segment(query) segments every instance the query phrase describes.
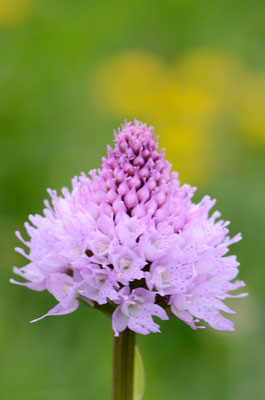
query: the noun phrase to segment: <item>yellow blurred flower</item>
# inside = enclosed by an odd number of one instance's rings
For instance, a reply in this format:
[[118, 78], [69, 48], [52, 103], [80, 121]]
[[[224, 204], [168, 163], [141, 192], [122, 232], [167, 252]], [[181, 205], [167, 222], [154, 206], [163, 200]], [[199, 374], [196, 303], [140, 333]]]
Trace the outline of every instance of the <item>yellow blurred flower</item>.
[[25, 19], [30, 11], [30, 7], [32, 3], [32, 0], [0, 0], [0, 29], [3, 25], [3, 27], [15, 25]]
[[[160, 144], [167, 149], [167, 157], [180, 173], [181, 180], [187, 180], [194, 184], [207, 182], [216, 167], [215, 157], [217, 149], [214, 126], [222, 119], [238, 119], [238, 124], [242, 126], [259, 140], [264, 137], [265, 112], [264, 114], [265, 81], [264, 77], [249, 80], [249, 75], [242, 64], [235, 58], [215, 51], [205, 50], [198, 50], [183, 56], [175, 62], [169, 65], [158, 57], [147, 52], [127, 51], [108, 60], [98, 68], [93, 79], [93, 85], [92, 96], [97, 105], [103, 110], [108, 110], [121, 118], [137, 118], [153, 125], [160, 134]], [[247, 83], [242, 87], [242, 81]]]
[[212, 110], [216, 113], [218, 113], [222, 107], [231, 107], [231, 103], [234, 99], [234, 94], [235, 90], [245, 76], [246, 72], [244, 67], [240, 61], [232, 56], [227, 54], [223, 54], [215, 50], [210, 50], [200, 49], [187, 54], [183, 56], [177, 66], [177, 74], [182, 82], [188, 82], [193, 87], [198, 88], [211, 96]]
[[99, 67], [94, 78], [93, 97], [96, 102], [101, 108], [106, 107], [111, 111], [115, 113], [132, 114], [149, 118], [162, 119], [168, 120], [168, 117], [173, 115], [182, 120], [190, 120], [192, 109], [192, 115], [198, 122], [207, 118], [208, 120], [212, 107], [212, 99], [207, 93], [189, 82], [184, 82], [178, 78], [175, 69], [169, 66], [159, 58], [147, 52], [125, 52], [107, 61], [106, 63]]
[[130, 52], [123, 53], [109, 60], [104, 64], [98, 68], [94, 81], [93, 94], [94, 98], [101, 108], [107, 106], [112, 112], [116, 113], [117, 111], [126, 114], [142, 114], [143, 110], [154, 111], [160, 106], [160, 101], [158, 95], [164, 85], [166, 65], [156, 56], [143, 52]]
[[[208, 143], [207, 134], [203, 132], [212, 112], [211, 97], [204, 91], [190, 83], [179, 80], [174, 68], [170, 67], [159, 58], [146, 52], [128, 52], [119, 55], [109, 60], [98, 69], [94, 79], [93, 98], [102, 110], [106, 108], [115, 114], [132, 118], [136, 117], [154, 125], [160, 134], [160, 144], [167, 148], [167, 157], [180, 172], [185, 172], [182, 176], [189, 178], [195, 183], [199, 180], [205, 180], [207, 167], [208, 153]], [[185, 158], [189, 156], [189, 164]]]

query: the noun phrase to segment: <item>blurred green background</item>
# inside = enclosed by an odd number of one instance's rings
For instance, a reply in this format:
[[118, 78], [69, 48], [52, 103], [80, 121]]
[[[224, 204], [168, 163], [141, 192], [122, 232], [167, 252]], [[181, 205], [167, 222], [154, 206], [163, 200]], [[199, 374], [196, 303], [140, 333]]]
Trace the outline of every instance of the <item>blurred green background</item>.
[[249, 297], [229, 302], [238, 313], [233, 318], [237, 329], [235, 333], [217, 332], [211, 329], [194, 331], [176, 318], [161, 324], [162, 334], [152, 334], [138, 339], [146, 370], [146, 385], [145, 400], [172, 399], [257, 400], [265, 398], [265, 301], [264, 234], [265, 100], [264, 3], [259, 0], [200, 1], [190, 0], [137, 0], [133, 2], [98, 0], [0, 0], [0, 190], [1, 302], [0, 347], [1, 351], [0, 398], [4, 400], [33, 400], [108, 399], [110, 390], [112, 329], [107, 318], [83, 305], [73, 314], [56, 318], [49, 318], [32, 325], [28, 322], [44, 313], [56, 303], [48, 293], [38, 293], [8, 284], [13, 265], [22, 266], [26, 261], [12, 250], [18, 243], [13, 231], [21, 228], [28, 214], [42, 211], [47, 187], [58, 189], [69, 185], [72, 176], [99, 166], [107, 144], [112, 144], [112, 131], [126, 119], [138, 118], [154, 126], [162, 146], [168, 147], [167, 157], [180, 172], [180, 179], [199, 187], [196, 200], [206, 193], [218, 200], [217, 207], [231, 223], [232, 235], [241, 230], [244, 240], [233, 248], [241, 263], [240, 278], [246, 281]]

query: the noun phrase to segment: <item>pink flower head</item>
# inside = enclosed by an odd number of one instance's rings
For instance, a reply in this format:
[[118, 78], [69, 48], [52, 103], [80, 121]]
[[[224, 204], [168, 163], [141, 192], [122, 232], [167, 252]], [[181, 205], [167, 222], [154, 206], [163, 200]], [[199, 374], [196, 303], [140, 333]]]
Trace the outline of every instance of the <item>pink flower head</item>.
[[163, 151], [158, 152], [152, 129], [139, 122], [125, 124], [115, 135], [115, 145], [113, 149], [109, 147], [107, 158], [102, 158], [102, 169], [90, 171], [90, 178], [83, 173], [72, 180], [72, 190], [63, 187], [61, 196], [50, 190], [51, 204], [46, 200], [43, 215], [29, 216], [30, 223], [24, 224], [30, 239], [26, 242], [18, 232], [17, 237], [29, 248], [28, 254], [21, 248], [15, 249], [28, 259], [29, 263], [21, 269], [14, 267], [14, 272], [27, 282], [10, 281], [34, 290], [48, 290], [59, 303], [44, 316], [65, 314], [76, 310], [80, 299], [91, 305], [109, 303], [113, 310], [112, 322], [115, 335], [127, 328], [142, 334], [159, 331], [159, 325], [153, 321], [152, 316], [167, 320], [169, 311], [195, 329], [202, 326], [198, 325], [202, 320], [218, 330], [233, 330], [233, 323], [224, 317], [220, 312], [232, 312], [222, 301], [228, 297], [240, 297], [246, 294], [231, 295], [230, 292], [243, 287], [244, 283], [235, 279], [238, 273], [238, 263], [235, 256], [227, 255], [230, 245], [242, 239], [239, 234], [232, 238], [228, 236], [228, 223], [217, 219], [221, 216], [218, 211], [208, 215], [215, 202], [206, 196], [197, 204], [191, 202], [195, 189], [186, 184], [180, 187], [177, 173], [170, 172], [171, 165], [165, 160]]

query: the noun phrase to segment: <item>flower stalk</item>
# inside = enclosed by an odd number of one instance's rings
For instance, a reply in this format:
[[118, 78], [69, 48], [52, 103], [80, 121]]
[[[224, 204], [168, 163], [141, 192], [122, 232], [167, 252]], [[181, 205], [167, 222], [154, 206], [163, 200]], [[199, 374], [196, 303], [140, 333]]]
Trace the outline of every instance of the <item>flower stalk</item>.
[[113, 341], [113, 353], [112, 376], [112, 391], [111, 400], [133, 400], [134, 374], [135, 345], [136, 340], [136, 336], [135, 332], [127, 328], [117, 337], [114, 336]]
[[152, 129], [138, 121], [126, 123], [115, 134], [114, 148], [108, 147], [107, 157], [102, 159], [102, 168], [90, 171], [90, 177], [83, 173], [72, 180], [72, 189], [62, 188], [62, 196], [53, 190], [48, 190], [52, 202], [46, 200], [43, 215], [29, 215], [30, 224], [24, 224], [30, 240], [24, 240], [20, 232], [16, 232], [18, 239], [29, 249], [27, 254], [24, 248], [16, 247], [16, 251], [30, 261], [22, 268], [14, 267], [14, 272], [26, 281], [10, 281], [37, 291], [47, 290], [59, 302], [43, 316], [32, 321], [37, 321], [47, 316], [68, 314], [77, 310], [80, 301], [110, 316], [114, 333], [113, 356], [112, 400], [139, 400], [143, 398], [144, 382], [143, 368], [139, 352], [135, 352], [135, 333], [144, 335], [161, 331], [159, 325], [153, 317], [168, 321], [170, 315], [174, 315], [195, 329], [204, 327], [203, 320], [216, 330], [234, 331], [233, 322], [226, 318], [221, 312], [234, 313], [221, 301], [229, 297], [244, 297], [246, 293], [231, 295], [231, 291], [244, 287], [245, 283], [236, 279], [239, 264], [235, 256], [227, 255], [230, 245], [241, 240], [241, 235], [228, 236], [228, 221], [218, 220], [221, 214], [217, 211], [210, 213], [215, 201], [206, 196], [197, 204], [191, 201], [196, 189], [186, 184], [181, 186], [176, 172], [171, 172], [171, 165], [165, 159], [164, 150], [158, 151], [158, 144]]

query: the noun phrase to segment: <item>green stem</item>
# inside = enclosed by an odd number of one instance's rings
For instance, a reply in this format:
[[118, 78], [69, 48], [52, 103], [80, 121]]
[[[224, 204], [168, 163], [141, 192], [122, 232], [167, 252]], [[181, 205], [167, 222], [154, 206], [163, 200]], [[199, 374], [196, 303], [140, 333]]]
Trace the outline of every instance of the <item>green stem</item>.
[[135, 345], [136, 337], [136, 333], [127, 328], [125, 331], [121, 332], [119, 337], [114, 337], [113, 342], [113, 353], [112, 376], [112, 400], [133, 400], [133, 389], [134, 369]]

